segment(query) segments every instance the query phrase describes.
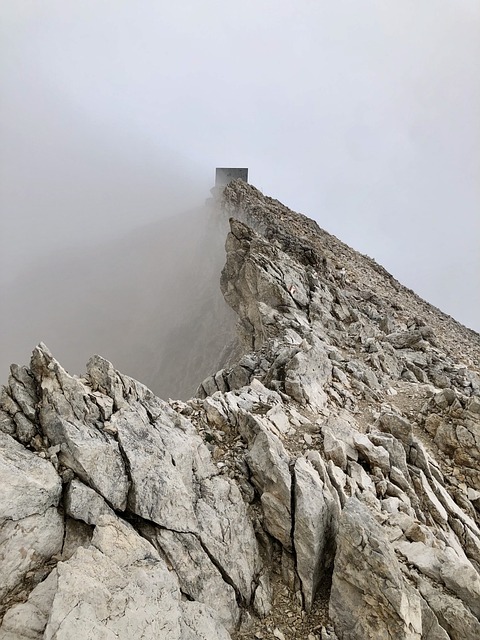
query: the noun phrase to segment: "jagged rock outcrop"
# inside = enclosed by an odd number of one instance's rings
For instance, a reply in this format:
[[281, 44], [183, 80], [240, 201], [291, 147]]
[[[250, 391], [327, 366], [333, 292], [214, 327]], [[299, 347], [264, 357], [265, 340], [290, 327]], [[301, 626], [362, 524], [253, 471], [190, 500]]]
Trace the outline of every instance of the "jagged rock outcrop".
[[226, 300], [237, 313], [239, 342], [235, 360], [202, 382], [191, 401], [164, 401], [97, 355], [90, 359], [84, 377], [69, 376], [44, 345], [35, 348], [29, 367], [14, 366], [0, 399], [0, 492], [0, 566], [3, 620], [0, 638], [253, 638], [464, 640], [480, 638], [480, 412], [479, 337], [406, 290], [373, 261], [354, 252], [309, 220], [237, 181], [217, 195], [214, 206], [231, 219], [221, 286]]

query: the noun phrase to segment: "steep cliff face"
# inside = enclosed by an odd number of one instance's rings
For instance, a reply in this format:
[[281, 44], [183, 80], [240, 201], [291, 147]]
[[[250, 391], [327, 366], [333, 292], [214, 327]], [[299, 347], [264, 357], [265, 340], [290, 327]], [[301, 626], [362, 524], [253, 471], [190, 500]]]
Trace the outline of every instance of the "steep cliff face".
[[35, 348], [29, 367], [14, 366], [1, 398], [0, 511], [1, 639], [60, 638], [248, 638], [476, 640], [480, 637], [480, 412], [479, 337], [405, 289], [373, 261], [353, 251], [306, 219], [241, 182], [231, 183], [213, 204], [231, 221], [220, 288], [237, 315], [239, 343], [234, 361], [202, 382], [192, 400], [166, 402], [98, 356], [91, 357], [84, 377], [69, 376], [44, 345]]

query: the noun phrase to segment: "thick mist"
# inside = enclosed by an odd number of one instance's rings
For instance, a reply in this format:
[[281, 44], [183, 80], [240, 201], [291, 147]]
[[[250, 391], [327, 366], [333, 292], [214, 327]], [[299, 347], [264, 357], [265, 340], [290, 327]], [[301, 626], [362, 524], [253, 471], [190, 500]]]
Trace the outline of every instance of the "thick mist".
[[477, 0], [433, 0], [386, 3], [382, 0], [278, 3], [271, 0], [247, 0], [239, 5], [212, 0], [167, 3], [144, 0], [117, 3], [110, 0], [4, 0], [0, 7], [0, 380], [6, 379], [10, 362], [27, 362], [33, 346], [42, 339], [71, 372], [82, 373], [87, 358], [96, 351], [164, 396], [188, 396], [205, 375], [215, 369], [233, 320], [221, 297], [218, 281], [223, 259], [224, 234], [198, 207], [209, 194], [216, 166], [249, 167], [250, 181], [264, 192], [316, 220], [320, 226], [386, 267], [398, 280], [466, 325], [480, 331], [479, 277], [480, 271], [480, 143], [480, 77], [476, 68], [480, 53], [480, 6]]
[[188, 398], [204, 378], [219, 368], [227, 355], [227, 348], [233, 339], [234, 315], [224, 301], [219, 286], [220, 272], [224, 262], [224, 244], [228, 222], [210, 207], [206, 206], [187, 213], [178, 214], [138, 228], [121, 237], [79, 249], [66, 248], [35, 262], [3, 289], [2, 305], [8, 312], [2, 315], [0, 370], [6, 380], [10, 362], [28, 363], [31, 350], [39, 341], [45, 342], [69, 373], [83, 373], [87, 359], [96, 352], [112, 361], [115, 367], [144, 383], [161, 397]]

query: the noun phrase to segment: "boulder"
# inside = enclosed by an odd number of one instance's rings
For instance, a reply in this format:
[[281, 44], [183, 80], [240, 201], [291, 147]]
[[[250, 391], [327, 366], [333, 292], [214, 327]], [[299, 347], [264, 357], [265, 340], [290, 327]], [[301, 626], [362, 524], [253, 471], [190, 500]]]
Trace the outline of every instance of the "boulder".
[[369, 640], [373, 638], [389, 637], [393, 639], [422, 639], [422, 627], [421, 599], [405, 580], [393, 548], [381, 526], [375, 519], [368, 508], [354, 497], [347, 502], [340, 518], [329, 608], [329, 612], [334, 624], [336, 634], [342, 640]]

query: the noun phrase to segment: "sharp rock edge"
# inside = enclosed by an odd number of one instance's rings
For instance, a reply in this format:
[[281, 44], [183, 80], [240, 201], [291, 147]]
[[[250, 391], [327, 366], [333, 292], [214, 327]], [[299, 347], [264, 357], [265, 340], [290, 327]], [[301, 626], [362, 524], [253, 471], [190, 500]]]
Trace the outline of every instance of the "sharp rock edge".
[[46, 639], [207, 639], [248, 638], [476, 640], [480, 637], [480, 416], [479, 337], [401, 286], [376, 262], [355, 252], [312, 222], [238, 180], [216, 194], [213, 205], [231, 220], [221, 285], [225, 299], [238, 315], [236, 355], [224, 368], [202, 382], [191, 401], [164, 401], [97, 355], [90, 359], [84, 377], [69, 375], [43, 344], [36, 347], [29, 367], [13, 365], [0, 399], [0, 562], [1, 640]]

